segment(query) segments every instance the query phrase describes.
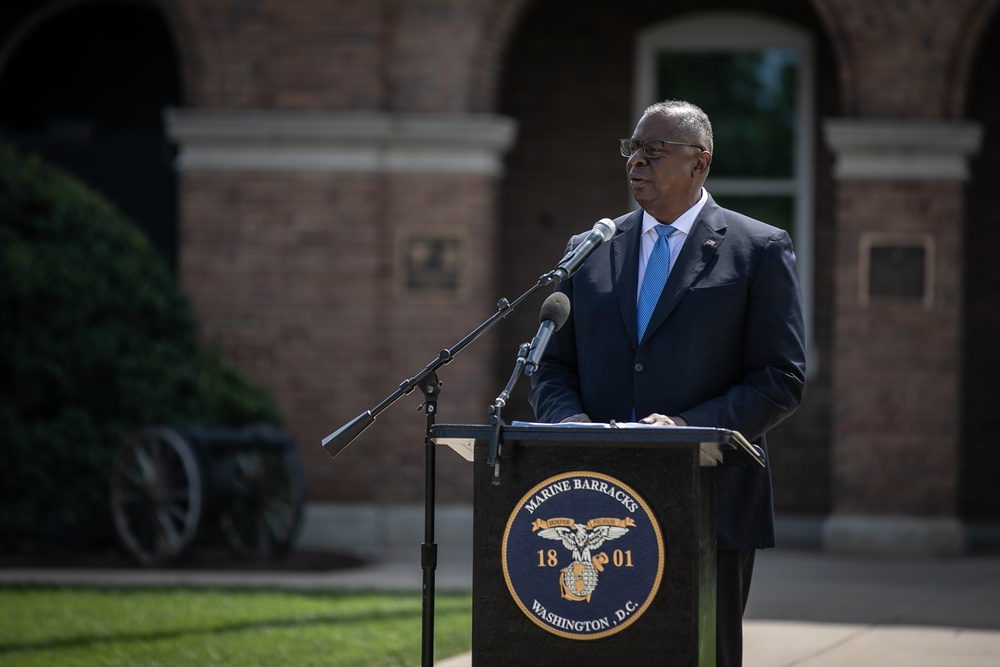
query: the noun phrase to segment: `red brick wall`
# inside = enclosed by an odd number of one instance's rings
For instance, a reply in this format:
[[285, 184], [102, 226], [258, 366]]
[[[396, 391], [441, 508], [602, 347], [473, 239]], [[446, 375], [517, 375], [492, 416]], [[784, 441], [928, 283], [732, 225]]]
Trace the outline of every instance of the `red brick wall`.
[[389, 61], [386, 69], [389, 86], [389, 108], [395, 111], [444, 112], [493, 111], [482, 101], [491, 99], [496, 77], [490, 70], [497, 62], [498, 51], [502, 49], [517, 13], [526, 0], [499, 2], [488, 0], [425, 0], [389, 3], [387, 12]]
[[[958, 382], [961, 291], [962, 186], [954, 182], [870, 182], [846, 181], [839, 184], [835, 281], [836, 287], [834, 448], [833, 463], [835, 507], [841, 514], [876, 510], [883, 514], [946, 515], [955, 512], [958, 456]], [[859, 243], [863, 231], [929, 233], [935, 241], [933, 304], [928, 310], [917, 304], [859, 304]]]
[[163, 1], [163, 6], [178, 30], [178, 47], [182, 60], [188, 106], [198, 108], [262, 108], [370, 110], [384, 108], [386, 97], [387, 28], [384, 19], [385, 3], [368, 0], [262, 0], [258, 2], [204, 2], [200, 0]]
[[[425, 419], [413, 409], [423, 401], [419, 390], [400, 399], [379, 416], [376, 423], [333, 461], [320, 446], [321, 439], [358, 415], [380, 403], [492, 313], [493, 302], [481, 298], [480, 286], [491, 281], [495, 235], [490, 212], [494, 206], [492, 181], [487, 177], [369, 176], [299, 172], [197, 172], [184, 175], [181, 271], [186, 291], [192, 296], [205, 341], [221, 344], [230, 360], [277, 393], [305, 462], [308, 489], [312, 500], [370, 499], [384, 501], [418, 500], [422, 491]], [[470, 259], [464, 278], [470, 288], [466, 296], [448, 300], [409, 299], [397, 291], [394, 240], [397, 228], [428, 226], [464, 234]], [[483, 422], [491, 394], [484, 374], [493, 341], [489, 334], [463, 352], [438, 375], [445, 383], [439, 407], [441, 421]], [[471, 488], [468, 466], [446, 451], [439, 489], [441, 500], [466, 500]]]
[[969, 36], [977, 32], [982, 19], [982, 0], [929, 0], [918, 2], [895, 0], [814, 0], [812, 4], [824, 18], [838, 58], [840, 81], [844, 94], [843, 115], [889, 118], [936, 118], [956, 116], [962, 110], [953, 106], [955, 98], [950, 92], [963, 75], [962, 45]]
[[380, 0], [263, 0], [259, 2], [206, 3], [199, 0], [161, 0], [165, 12], [177, 31], [189, 107], [262, 108], [426, 112], [491, 112], [501, 55], [521, 8], [531, 0]]

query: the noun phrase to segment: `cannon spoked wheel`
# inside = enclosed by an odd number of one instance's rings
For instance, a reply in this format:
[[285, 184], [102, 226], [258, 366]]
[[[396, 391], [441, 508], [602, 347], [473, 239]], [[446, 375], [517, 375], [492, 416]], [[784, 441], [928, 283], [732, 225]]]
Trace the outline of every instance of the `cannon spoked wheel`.
[[252, 558], [277, 559], [287, 554], [293, 544], [301, 518], [303, 499], [303, 487], [300, 463], [293, 447], [270, 447], [242, 451], [224, 459], [219, 463], [224, 469], [222, 477], [227, 488], [219, 516], [219, 525], [229, 546], [240, 555]]
[[116, 530], [124, 547], [142, 565], [152, 567], [168, 565], [177, 561], [189, 550], [195, 538], [203, 509], [204, 490], [198, 459], [192, 447], [174, 431], [167, 428], [157, 427], [139, 430], [125, 442], [116, 455], [111, 474], [111, 504]]

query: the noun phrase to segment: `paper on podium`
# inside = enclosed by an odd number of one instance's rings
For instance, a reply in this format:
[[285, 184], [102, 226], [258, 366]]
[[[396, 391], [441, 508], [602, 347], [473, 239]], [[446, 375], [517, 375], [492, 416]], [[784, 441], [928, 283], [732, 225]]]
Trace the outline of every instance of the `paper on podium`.
[[[627, 422], [623, 423], [579, 422], [545, 423], [539, 422], [513, 421], [509, 426], [516, 427], [543, 427], [549, 429], [555, 428], [578, 429], [582, 428], [595, 429], [635, 429], [668, 431], [682, 428], [686, 431], [691, 431], [690, 427], [684, 427], [646, 424], [635, 422]], [[474, 450], [475, 438], [467, 434], [459, 437], [438, 435], [435, 439], [436, 444], [447, 446], [471, 463], [474, 459]], [[700, 442], [699, 461], [701, 466], [713, 467], [723, 463], [724, 457], [723, 451], [718, 442], [708, 440]]]
[[[512, 426], [522, 426], [571, 427], [578, 428], [583, 427], [606, 428], [622, 428], [669, 429], [680, 428], [675, 425], [648, 424], [639, 422], [612, 422], [608, 423], [592, 422], [570, 422], [548, 423], [513, 421]], [[720, 447], [715, 443], [702, 442], [700, 448], [700, 467], [710, 467], [717, 466], [723, 462], [723, 453]]]
[[513, 421], [510, 425], [520, 427], [572, 427], [576, 428], [583, 427], [606, 428], [678, 428], [674, 425], [661, 425], [647, 424], [639, 422], [618, 422], [614, 421], [609, 423], [595, 422], [566, 422], [550, 423], [519, 421]]

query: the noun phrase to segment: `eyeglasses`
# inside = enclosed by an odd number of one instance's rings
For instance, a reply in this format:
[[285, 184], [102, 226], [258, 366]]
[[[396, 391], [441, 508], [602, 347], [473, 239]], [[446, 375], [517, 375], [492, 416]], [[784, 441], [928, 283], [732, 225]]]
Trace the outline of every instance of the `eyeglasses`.
[[682, 142], [663, 140], [655, 140], [639, 141], [629, 138], [624, 138], [619, 140], [619, 147], [621, 155], [627, 158], [632, 156], [637, 149], [641, 148], [645, 156], [650, 159], [657, 159], [664, 156], [664, 147], [668, 144], [684, 146], [689, 146], [697, 148], [704, 153], [707, 150], [701, 146]]

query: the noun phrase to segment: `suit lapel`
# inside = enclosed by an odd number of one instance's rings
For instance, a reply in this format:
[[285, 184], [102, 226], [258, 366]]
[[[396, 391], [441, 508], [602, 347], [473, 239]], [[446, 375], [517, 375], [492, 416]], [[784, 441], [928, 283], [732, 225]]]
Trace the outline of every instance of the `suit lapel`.
[[639, 240], [641, 232], [643, 211], [640, 209], [624, 217], [618, 227], [619, 231], [611, 241], [612, 278], [614, 282], [614, 289], [617, 295], [623, 322], [631, 342], [635, 347], [637, 335], [636, 310], [638, 277]]
[[[660, 298], [647, 326], [646, 339], [666, 320], [718, 251], [725, 238], [725, 223], [721, 210], [710, 197], [692, 227], [691, 232], [686, 240], [676, 263], [671, 269]], [[633, 284], [633, 319], [635, 310], [635, 288]], [[633, 340], [636, 326], [633, 321], [632, 326]]]

